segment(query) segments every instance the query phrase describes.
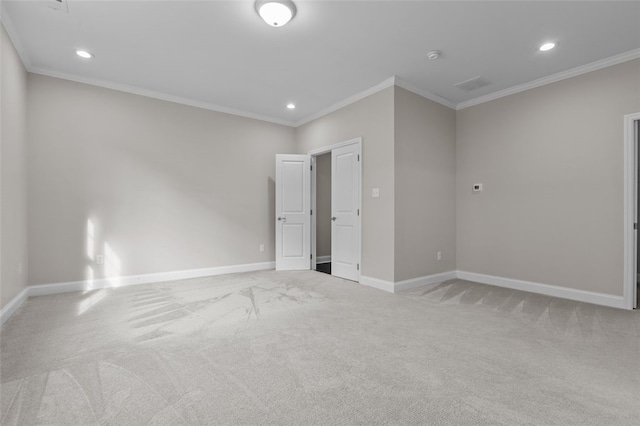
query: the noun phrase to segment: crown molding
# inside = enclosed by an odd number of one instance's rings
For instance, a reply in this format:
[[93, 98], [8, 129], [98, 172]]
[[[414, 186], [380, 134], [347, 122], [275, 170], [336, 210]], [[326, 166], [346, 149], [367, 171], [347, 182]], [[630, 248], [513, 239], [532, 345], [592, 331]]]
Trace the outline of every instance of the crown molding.
[[456, 110], [460, 110], [508, 96], [528, 90], [546, 85], [594, 71], [632, 60], [640, 58], [640, 49], [635, 49], [630, 51], [574, 68], [512, 87], [492, 93], [457, 104]]
[[518, 85], [456, 104], [427, 90], [419, 88], [395, 76], [389, 78], [373, 86], [295, 122], [264, 115], [159, 92], [100, 79], [83, 77], [71, 74], [63, 73], [34, 66], [24, 46], [17, 35], [14, 24], [5, 10], [4, 3], [0, 1], [0, 20], [25, 67], [28, 72], [110, 89], [151, 98], [233, 115], [291, 127], [298, 127], [329, 114], [392, 86], [397, 86], [452, 109], [460, 110], [495, 100], [531, 89], [546, 85], [632, 60], [640, 58], [640, 49], [636, 49], [522, 84]]
[[164, 93], [100, 79], [82, 77], [75, 75], [53, 71], [37, 67], [34, 67], [28, 70], [32, 73], [76, 82], [100, 87], [161, 100], [184, 105], [213, 111], [267, 122], [291, 127], [295, 124], [290, 121], [283, 120], [272, 117], [227, 107], [187, 98], [177, 96]]
[[396, 77], [395, 76], [387, 79], [371, 87], [353, 95], [317, 112], [302, 119], [296, 122], [294, 127], [298, 127], [336, 111], [365, 98], [394, 85]]
[[454, 110], [456, 109], [456, 104], [446, 99], [427, 90], [422, 89], [415, 86], [403, 80], [398, 77], [395, 77], [395, 85], [425, 98]]
[[0, 0], [0, 21], [5, 29], [23, 64], [25, 68], [29, 71], [32, 67], [32, 63], [26, 49], [18, 37], [17, 32], [13, 23], [9, 15], [5, 10], [5, 3]]

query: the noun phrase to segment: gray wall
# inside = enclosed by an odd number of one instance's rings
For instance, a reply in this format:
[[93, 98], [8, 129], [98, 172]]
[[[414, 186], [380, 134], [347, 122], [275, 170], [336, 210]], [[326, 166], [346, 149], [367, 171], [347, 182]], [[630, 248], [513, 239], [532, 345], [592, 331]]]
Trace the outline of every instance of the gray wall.
[[27, 283], [27, 209], [26, 188], [27, 184], [26, 165], [26, 125], [27, 73], [3, 26], [0, 24], [0, 104], [0, 125], [1, 129], [0, 142], [0, 290], [0, 308], [2, 308], [24, 289]]
[[[640, 60], [635, 60], [458, 111], [457, 119], [457, 268], [461, 270], [615, 295], [623, 294], [623, 115], [640, 111]], [[484, 183], [484, 192], [477, 194], [471, 192], [472, 183]]]
[[[130, 275], [270, 261], [274, 260], [274, 190], [275, 154], [295, 152], [293, 128], [43, 76], [29, 74], [29, 116], [34, 125], [30, 134], [29, 165], [29, 280], [31, 284], [61, 282], [115, 275]], [[97, 265], [91, 254], [91, 247], [94, 253], [107, 255], [105, 266]], [[260, 243], [265, 245], [265, 252], [259, 252]], [[88, 230], [89, 220], [93, 226], [93, 233]]]
[[316, 207], [317, 211], [316, 222], [316, 242], [317, 256], [327, 256], [331, 255], [331, 219], [332, 214], [331, 209], [331, 183], [332, 179], [331, 174], [331, 153], [327, 153], [316, 157]]
[[[29, 224], [29, 283], [36, 284], [271, 261], [274, 257], [274, 157], [276, 153], [305, 152], [362, 136], [363, 140], [362, 275], [389, 281], [398, 281], [455, 269], [611, 294], [622, 295], [622, 115], [640, 111], [640, 60], [632, 61], [455, 112], [405, 90], [391, 87], [295, 129], [43, 76], [27, 75], [6, 35], [2, 31], [2, 265], [1, 302], [3, 306], [25, 286], [27, 273], [19, 274], [19, 265], [27, 266], [27, 219]], [[26, 118], [37, 124], [30, 127], [25, 161]], [[107, 254], [107, 266], [96, 265], [96, 254]], [[484, 193], [471, 192], [472, 183], [484, 183]], [[380, 198], [371, 198], [371, 188], [380, 188]], [[443, 251], [443, 260], [436, 261], [436, 251]]]
[[[394, 280], [394, 149], [393, 145], [394, 131], [394, 88], [390, 87], [377, 93], [297, 128], [296, 139], [298, 153], [306, 153], [311, 150], [346, 141], [358, 137], [363, 137], [362, 154], [363, 163], [362, 226], [362, 260], [361, 269], [362, 275], [388, 281]], [[371, 198], [371, 188], [380, 188], [380, 198]]]
[[[456, 111], [441, 105], [396, 86], [395, 92], [395, 282], [455, 270], [456, 266], [456, 173], [455, 134]], [[436, 260], [438, 250], [442, 253], [441, 261]]]

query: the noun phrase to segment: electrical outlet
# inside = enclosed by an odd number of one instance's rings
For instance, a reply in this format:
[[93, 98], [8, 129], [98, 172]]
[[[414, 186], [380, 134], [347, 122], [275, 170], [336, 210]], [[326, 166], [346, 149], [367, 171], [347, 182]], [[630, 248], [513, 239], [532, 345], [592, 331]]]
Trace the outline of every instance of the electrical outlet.
[[97, 255], [96, 258], [96, 264], [100, 264], [98, 265], [104, 264], [104, 255]]
[[259, 248], [260, 252], [264, 252], [265, 251], [265, 247], [264, 244], [261, 244]]
[[379, 197], [380, 195], [379, 188], [372, 188], [372, 197], [375, 198]]
[[443, 252], [439, 251], [437, 253], [437, 259], [439, 262], [442, 258], [442, 253]]

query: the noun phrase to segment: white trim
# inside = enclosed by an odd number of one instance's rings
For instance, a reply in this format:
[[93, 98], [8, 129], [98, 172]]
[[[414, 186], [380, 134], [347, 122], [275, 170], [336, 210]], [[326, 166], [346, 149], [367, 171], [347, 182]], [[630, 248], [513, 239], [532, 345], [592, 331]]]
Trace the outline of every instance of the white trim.
[[441, 282], [457, 278], [456, 271], [448, 271], [446, 272], [440, 273], [416, 278], [395, 282], [394, 288], [394, 292], [404, 291], [411, 289]]
[[0, 20], [4, 27], [24, 66], [28, 72], [31, 68], [32, 63], [26, 49], [17, 36], [17, 31], [15, 30], [15, 26], [10, 18], [8, 13], [5, 12], [4, 2], [0, 2]]
[[28, 286], [3, 308], [0, 314], [1, 324], [13, 314], [28, 297], [48, 295], [78, 291], [88, 291], [97, 289], [121, 287], [135, 285], [156, 283], [227, 274], [275, 269], [275, 262], [258, 263], [196, 269], [146, 274], [99, 279], [36, 285]]
[[362, 137], [358, 137], [353, 139], [343, 142], [323, 147], [311, 151], [307, 154], [313, 157], [329, 153], [333, 150], [339, 148], [350, 145], [355, 144], [362, 144]]
[[455, 103], [448, 100], [427, 90], [419, 88], [397, 77], [395, 79], [395, 85], [437, 103], [447, 107], [455, 110], [457, 106]]
[[24, 302], [28, 296], [28, 287], [24, 289], [8, 303], [2, 309], [0, 312], [0, 325], [4, 323]]
[[640, 113], [624, 115], [624, 145], [623, 149], [624, 155], [623, 161], [624, 179], [623, 191], [624, 191], [623, 237], [624, 245], [623, 267], [624, 287], [623, 293], [624, 301], [624, 307], [627, 309], [633, 309], [636, 302], [634, 295], [635, 291], [637, 272], [636, 258], [637, 232], [634, 232], [633, 225], [637, 220], [636, 195], [637, 187], [636, 147], [634, 122], [640, 119]]
[[394, 293], [394, 283], [389, 281], [382, 280], [375, 278], [369, 277], [362, 275], [360, 275], [359, 283], [364, 285], [391, 293]]
[[311, 211], [316, 213], [311, 215], [311, 220], [310, 224], [311, 230], [311, 270], [316, 270], [318, 261], [317, 257], [317, 246], [316, 248], [317, 241], [317, 202], [316, 198], [317, 184], [317, 180], [316, 157], [309, 155], [311, 167], [310, 179], [311, 183], [310, 193]]
[[395, 86], [395, 76], [387, 79], [371, 87], [353, 95], [317, 112], [297, 121], [294, 125], [294, 127], [298, 127], [336, 111], [374, 94], [379, 92], [389, 87]]
[[112, 288], [135, 285], [155, 283], [178, 280], [228, 274], [274, 269], [276, 262], [265, 262], [259, 263], [235, 265], [187, 270], [175, 271], [108, 278], [37, 285], [29, 286], [29, 297], [78, 291], [86, 291], [105, 288]]
[[218, 112], [277, 124], [293, 127], [293, 122], [255, 113], [249, 112], [196, 100], [168, 94], [161, 92], [136, 87], [100, 79], [84, 77], [53, 71], [38, 67], [29, 67], [28, 71], [32, 73], [76, 82], [123, 92], [184, 105]]
[[432, 284], [434, 284], [457, 278], [457, 271], [449, 271], [441, 273], [395, 282], [387, 281], [361, 275], [360, 278], [360, 283], [364, 285], [391, 293], [396, 293], [407, 290]]
[[331, 262], [331, 257], [330, 255], [328, 256], [318, 256], [316, 260], [317, 265], [318, 264], [329, 263]]
[[486, 284], [517, 290], [540, 294], [577, 301], [618, 308], [625, 308], [623, 297], [563, 287], [500, 277], [492, 276], [463, 271], [456, 271], [457, 278], [474, 282]]
[[460, 110], [521, 92], [570, 78], [635, 59], [640, 58], [640, 49], [635, 49], [624, 53], [600, 60], [544, 77], [522, 84], [518, 85], [482, 96], [466, 101], [457, 104], [456, 110]]
[[343, 108], [392, 86], [397, 86], [452, 109], [456, 109], [456, 104], [429, 91], [424, 89], [418, 88], [403, 80], [396, 76], [393, 76], [371, 87], [353, 95], [317, 112], [297, 121], [293, 127], [298, 127]]
[[[362, 137], [357, 137], [346, 141], [319, 148], [308, 152], [308, 153], [315, 166], [315, 157], [329, 153], [336, 149], [351, 145], [357, 145], [358, 150], [358, 154], [360, 158], [359, 165], [359, 179], [360, 183], [358, 205], [360, 213], [358, 217], [360, 231], [360, 235], [358, 251], [358, 262], [359, 266], [358, 273], [358, 282], [361, 282], [362, 272], [362, 216], [363, 172]], [[316, 264], [320, 263], [316, 256], [316, 228], [317, 226], [316, 215], [312, 215], [312, 232], [312, 241], [311, 245], [312, 255], [312, 269], [316, 270]], [[314, 211], [317, 211], [316, 200], [317, 195], [316, 180], [316, 166], [311, 171], [312, 176], [311, 193], [311, 201]]]

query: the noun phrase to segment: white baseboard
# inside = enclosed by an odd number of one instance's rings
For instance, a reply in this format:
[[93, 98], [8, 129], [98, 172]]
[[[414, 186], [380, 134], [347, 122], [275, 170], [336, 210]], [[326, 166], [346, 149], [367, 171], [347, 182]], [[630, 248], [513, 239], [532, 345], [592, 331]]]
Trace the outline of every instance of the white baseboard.
[[11, 316], [24, 301], [29, 297], [79, 291], [87, 291], [97, 289], [121, 287], [134, 285], [154, 283], [218, 275], [275, 269], [275, 262], [263, 262], [250, 264], [236, 265], [159, 273], [146, 274], [89, 280], [36, 285], [29, 286], [25, 289], [2, 309], [0, 316], [2, 323]]
[[577, 301], [618, 308], [625, 309], [624, 300], [622, 296], [616, 296], [600, 293], [568, 288], [545, 284], [506, 278], [486, 275], [463, 271], [456, 271], [457, 279], [460, 279], [512, 289], [524, 291]]
[[394, 283], [392, 282], [378, 279], [361, 275], [360, 278], [359, 283], [370, 287], [385, 291], [390, 293], [394, 293]]
[[134, 285], [145, 284], [202, 277], [262, 270], [274, 269], [276, 262], [265, 262], [259, 263], [227, 266], [157, 273], [88, 280], [38, 285], [29, 286], [29, 297], [77, 291], [86, 291], [95, 289], [119, 287]]
[[441, 273], [435, 274], [402, 281], [396, 282], [394, 286], [394, 292], [402, 291], [437, 283], [457, 278], [456, 271], [449, 271]]
[[26, 300], [28, 296], [28, 287], [24, 289], [7, 304], [0, 312], [0, 325], [4, 323], [22, 304]]
[[329, 263], [331, 262], [331, 257], [330, 255], [328, 256], [319, 256], [317, 257], [316, 264]]
[[371, 287], [392, 293], [394, 293], [444, 281], [456, 278], [456, 271], [449, 271], [447, 272], [441, 273], [395, 282], [387, 281], [365, 276], [360, 276], [360, 283]]
[[[396, 282], [387, 281], [361, 275], [360, 283], [364, 285], [391, 293], [407, 290], [456, 278], [480, 283], [567, 299], [617, 308], [626, 309], [623, 297], [538, 283], [462, 271], [450, 271], [442, 273]], [[29, 297], [77, 291], [81, 291], [170, 281], [234, 273], [274, 269], [275, 262], [258, 263], [208, 268], [128, 276], [107, 279], [89, 280], [48, 284], [29, 286], [23, 290], [0, 311], [0, 324], [4, 323], [22, 304]]]

